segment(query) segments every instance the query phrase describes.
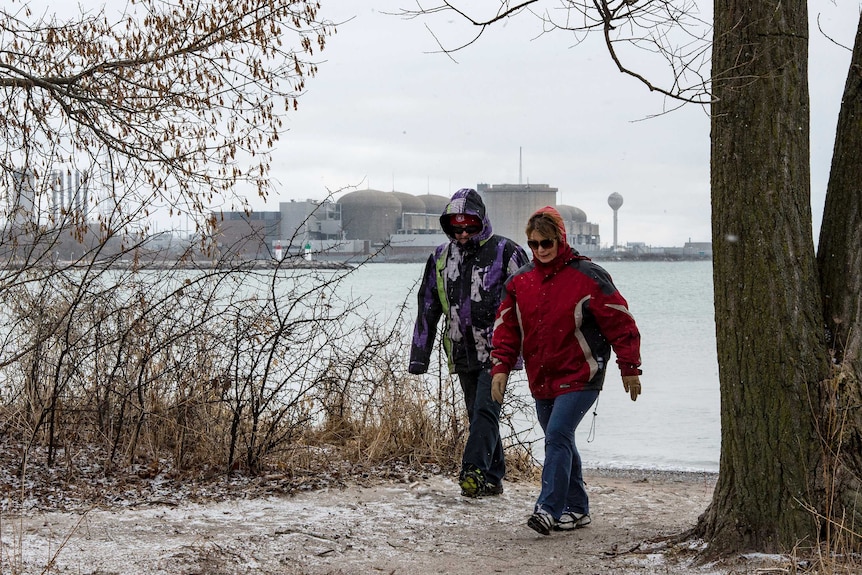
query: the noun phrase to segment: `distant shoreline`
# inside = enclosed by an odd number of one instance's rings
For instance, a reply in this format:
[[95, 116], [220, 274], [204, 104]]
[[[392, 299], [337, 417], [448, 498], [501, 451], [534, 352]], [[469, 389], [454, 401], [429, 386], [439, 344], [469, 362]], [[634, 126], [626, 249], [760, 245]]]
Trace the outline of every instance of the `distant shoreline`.
[[[643, 261], [666, 262], [685, 262], [700, 261], [711, 262], [713, 257], [681, 254], [670, 254], [648, 253], [642, 254], [620, 253], [581, 253], [596, 262], [613, 261]], [[368, 259], [367, 263], [425, 263], [432, 252], [427, 253], [391, 256], [379, 256]], [[351, 262], [351, 259], [345, 259], [346, 263], [357, 266], [359, 262]], [[325, 259], [315, 261], [335, 261]]]
[[594, 477], [607, 478], [629, 479], [637, 481], [655, 481], [688, 483], [715, 482], [718, 477], [718, 472], [708, 471], [690, 471], [668, 470], [641, 468], [614, 468], [606, 467], [592, 468], [584, 467], [583, 472], [586, 478]]
[[[0, 268], [9, 270], [44, 267], [51, 265], [69, 266], [82, 268], [93, 267], [100, 269], [177, 269], [188, 270], [201, 269], [240, 270], [263, 269], [351, 269], [361, 265], [381, 263], [396, 264], [401, 263], [406, 264], [425, 263], [432, 251], [427, 252], [404, 254], [342, 254], [336, 255], [312, 254], [310, 260], [303, 256], [291, 254], [280, 260], [270, 259], [231, 260], [227, 261], [196, 259], [184, 259], [180, 260], [164, 259], [146, 261], [142, 258], [132, 259], [76, 260], [63, 260], [33, 264], [14, 261], [0, 262]], [[709, 255], [654, 253], [608, 252], [581, 253], [596, 262], [614, 262], [636, 261], [671, 262], [713, 261]]]

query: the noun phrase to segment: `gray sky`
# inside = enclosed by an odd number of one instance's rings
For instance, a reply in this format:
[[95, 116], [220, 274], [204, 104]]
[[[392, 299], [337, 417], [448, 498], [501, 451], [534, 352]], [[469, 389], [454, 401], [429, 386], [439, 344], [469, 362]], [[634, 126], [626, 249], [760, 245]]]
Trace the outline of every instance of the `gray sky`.
[[[686, 241], [710, 241], [709, 166], [709, 120], [704, 109], [694, 106], [642, 122], [646, 117], [661, 113], [667, 102], [630, 77], [620, 74], [596, 40], [575, 46], [572, 37], [562, 32], [541, 36], [538, 22], [526, 13], [496, 29], [456, 55], [457, 63], [440, 53], [426, 25], [448, 38], [466, 38], [464, 25], [450, 17], [448, 21], [406, 20], [384, 13], [412, 7], [409, 0], [323, 0], [324, 16], [343, 23], [322, 52], [318, 75], [310, 80], [274, 156], [275, 192], [266, 204], [252, 204], [255, 209], [277, 209], [278, 202], [293, 199], [323, 199], [329, 191], [371, 188], [449, 196], [459, 188], [483, 183], [541, 183], [560, 188], [559, 202], [583, 208], [591, 222], [599, 223], [604, 244], [612, 242], [613, 215], [606, 198], [615, 191], [625, 198], [619, 213], [619, 243], [641, 241], [654, 246], [681, 245]], [[812, 107], [812, 204], [816, 242], [838, 108], [850, 57], [849, 50], [829, 44], [815, 28], [812, 32], [810, 71]], [[810, 18], [848, 48], [853, 45], [859, 2], [812, 1]], [[711, 21], [711, 4], [705, 4], [705, 18]]]

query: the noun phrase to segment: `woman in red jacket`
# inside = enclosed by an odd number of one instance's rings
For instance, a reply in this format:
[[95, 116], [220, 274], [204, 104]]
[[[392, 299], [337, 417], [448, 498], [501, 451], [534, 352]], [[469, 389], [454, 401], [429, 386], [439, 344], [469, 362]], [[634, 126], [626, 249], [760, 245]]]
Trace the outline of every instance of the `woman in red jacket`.
[[545, 457], [542, 474], [542, 489], [527, 526], [547, 536], [551, 530], [568, 530], [586, 526], [590, 521], [588, 497], [583, 483], [581, 461], [575, 442], [575, 430], [601, 390], [612, 348], [615, 353], [625, 389], [634, 401], [640, 393], [640, 333], [625, 300], [615, 287], [608, 272], [568, 246], [563, 219], [553, 207], [544, 207], [531, 216], [526, 229], [528, 244], [533, 253], [533, 261], [506, 282], [504, 298], [497, 312], [492, 348], [492, 397], [502, 404], [508, 375], [522, 354], [531, 393], [535, 401], [538, 420], [545, 434]]

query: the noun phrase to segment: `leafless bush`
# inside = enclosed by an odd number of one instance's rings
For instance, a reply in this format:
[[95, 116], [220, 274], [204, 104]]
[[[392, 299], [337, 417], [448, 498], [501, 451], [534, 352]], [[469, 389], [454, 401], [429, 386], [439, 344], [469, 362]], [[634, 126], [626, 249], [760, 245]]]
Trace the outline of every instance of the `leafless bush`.
[[106, 472], [136, 464], [156, 473], [165, 467], [181, 470], [219, 469], [257, 474], [270, 468], [288, 469], [293, 461], [310, 461], [308, 451], [335, 450], [340, 459], [374, 466], [394, 461], [447, 467], [459, 460], [467, 428], [460, 395], [448, 374], [425, 378], [406, 375], [406, 306], [394, 320], [384, 323], [359, 313], [362, 302], [341, 299], [339, 287], [350, 270], [331, 272], [283, 267], [259, 268], [237, 264], [189, 268], [187, 264], [141, 268], [89, 265], [16, 271], [16, 281], [0, 292], [3, 306], [0, 405], [4, 415], [3, 437], [20, 446], [19, 473], [33, 460], [53, 466], [63, 462], [74, 475], [77, 463], [69, 456], [85, 446], [96, 446], [104, 459], [98, 463]]
[[[359, 462], [456, 460], [466, 430], [462, 404], [448, 375], [425, 379], [407, 376], [403, 309], [394, 325], [365, 317], [358, 302], [343, 299], [339, 287], [348, 271], [328, 272], [292, 268], [290, 257], [278, 263], [257, 234], [246, 234], [232, 246], [220, 246], [218, 209], [248, 210], [248, 195], [268, 196], [271, 154], [334, 26], [315, 3], [256, 0], [240, 7], [230, 1], [173, 3], [154, 0], [96, 13], [85, 12], [65, 18], [49, 12], [34, 14], [26, 3], [14, 0], [0, 11], [3, 47], [16, 61], [0, 70], [5, 107], [0, 117], [0, 183], [7, 195], [0, 207], [0, 431], [4, 467], [17, 467], [11, 477], [24, 478], [29, 465], [41, 465], [74, 478], [85, 466], [107, 475], [135, 466], [139, 475], [156, 474], [169, 467], [177, 472], [257, 474], [322, 460], [334, 450]], [[163, 243], [152, 231], [154, 213], [184, 220], [195, 233], [176, 245]]]

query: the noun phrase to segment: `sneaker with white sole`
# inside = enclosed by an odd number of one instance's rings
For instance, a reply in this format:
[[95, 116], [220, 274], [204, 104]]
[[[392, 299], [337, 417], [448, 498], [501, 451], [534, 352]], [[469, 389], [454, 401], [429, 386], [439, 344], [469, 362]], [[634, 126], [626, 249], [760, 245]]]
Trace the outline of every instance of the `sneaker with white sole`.
[[530, 517], [527, 522], [527, 526], [539, 533], [543, 535], [549, 535], [552, 529], [554, 529], [557, 522], [550, 514], [542, 509], [537, 509]]
[[584, 514], [567, 511], [562, 514], [559, 520], [554, 527], [555, 530], [562, 531], [573, 530], [579, 528], [585, 527], [591, 523], [591, 519], [589, 514]]

